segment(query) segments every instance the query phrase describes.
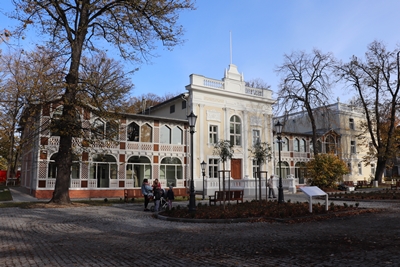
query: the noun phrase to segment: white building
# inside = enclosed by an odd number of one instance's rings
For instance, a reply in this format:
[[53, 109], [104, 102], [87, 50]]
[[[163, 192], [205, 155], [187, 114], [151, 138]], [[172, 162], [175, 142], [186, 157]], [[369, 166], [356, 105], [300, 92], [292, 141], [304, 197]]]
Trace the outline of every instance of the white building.
[[[252, 88], [246, 86], [243, 75], [239, 73], [236, 65], [230, 64], [222, 80], [210, 78], [195, 74], [190, 75], [190, 84], [186, 86], [187, 93], [183, 94], [161, 104], [147, 109], [146, 114], [161, 116], [166, 116], [179, 119], [186, 119], [191, 112], [198, 116], [193, 137], [194, 147], [194, 179], [197, 191], [202, 189], [202, 172], [199, 165], [204, 160], [207, 164], [206, 177], [208, 187], [218, 180], [219, 173], [223, 168], [218, 156], [214, 155], [214, 144], [219, 140], [229, 140], [234, 146], [234, 156], [226, 163], [225, 170], [230, 170], [230, 178], [234, 181], [253, 179], [258, 167], [249, 150], [256, 141], [265, 142], [272, 146], [273, 141], [272, 128], [272, 104], [274, 103], [271, 89]], [[272, 174], [273, 170], [272, 163], [268, 162], [260, 166], [262, 171]]]
[[[367, 152], [367, 147], [359, 140], [357, 136], [362, 133], [361, 128], [361, 122], [365, 121], [365, 117], [363, 111], [350, 105], [338, 102], [322, 108], [315, 109], [314, 114], [316, 121], [318, 141], [317, 142], [317, 148], [320, 153], [326, 153], [333, 152], [338, 155], [341, 159], [347, 163], [350, 173], [343, 178], [346, 181], [370, 180], [374, 176], [376, 163], [372, 162], [366, 167], [363, 158]], [[282, 176], [293, 175], [301, 180], [303, 177], [299, 176], [300, 170], [305, 162], [309, 161], [313, 156], [311, 138], [312, 137], [311, 126], [307, 113], [304, 111], [278, 117], [274, 117], [274, 122], [279, 121], [284, 124], [282, 132], [285, 143], [282, 150], [282, 159], [284, 168], [284, 172]], [[277, 151], [274, 155], [277, 156]]]

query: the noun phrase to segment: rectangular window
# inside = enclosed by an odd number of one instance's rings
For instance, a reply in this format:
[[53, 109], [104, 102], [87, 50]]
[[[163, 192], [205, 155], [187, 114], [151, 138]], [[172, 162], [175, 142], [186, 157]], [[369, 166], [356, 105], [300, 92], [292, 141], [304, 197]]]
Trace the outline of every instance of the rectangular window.
[[350, 176], [352, 173], [352, 168], [351, 163], [349, 163], [347, 164], [349, 171]]
[[362, 175], [362, 163], [360, 163], [362, 162], [358, 163], [358, 174], [361, 175]]
[[78, 163], [73, 163], [71, 167], [71, 178], [74, 179], [79, 179], [80, 175], [80, 164]]
[[375, 164], [371, 164], [371, 175], [375, 176]]
[[356, 142], [355, 141], [351, 141], [351, 154], [355, 154], [356, 152]]
[[212, 144], [216, 144], [218, 141], [218, 126], [214, 125], [210, 125], [209, 128], [209, 143]]
[[260, 135], [260, 130], [253, 130], [253, 145], [254, 145], [261, 142]]
[[354, 119], [353, 118], [349, 118], [349, 127], [352, 131], [353, 130], [355, 129], [354, 124]]
[[186, 109], [186, 101], [182, 101], [182, 109]]
[[174, 113], [175, 111], [175, 105], [171, 105], [170, 108], [170, 113]]
[[253, 159], [253, 178], [258, 178], [259, 165], [258, 164], [257, 160]]
[[209, 178], [218, 178], [218, 159], [212, 158], [208, 160], [208, 174]]

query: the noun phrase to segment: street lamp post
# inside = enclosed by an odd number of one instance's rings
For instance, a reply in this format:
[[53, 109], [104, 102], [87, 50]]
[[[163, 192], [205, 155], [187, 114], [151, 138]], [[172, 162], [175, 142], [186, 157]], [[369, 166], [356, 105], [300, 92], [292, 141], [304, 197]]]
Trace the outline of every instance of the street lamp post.
[[205, 176], [206, 162], [204, 162], [204, 159], [201, 164], [200, 163], [202, 172], [203, 184], [203, 189], [202, 198], [204, 201], [205, 197]]
[[197, 116], [192, 112], [187, 116], [190, 129], [191, 139], [190, 147], [191, 163], [191, 175], [190, 192], [189, 207], [189, 211], [192, 212], [196, 211], [195, 195], [194, 184], [194, 162], [193, 143], [193, 135], [195, 131], [194, 129], [195, 127]]
[[284, 201], [283, 189], [282, 182], [282, 178], [281, 161], [281, 157], [282, 139], [281, 135], [282, 133], [282, 129], [283, 125], [282, 125], [279, 120], [275, 125], [275, 129], [277, 134], [278, 143], [278, 147], [279, 165], [279, 178], [278, 197], [278, 203], [283, 203]]

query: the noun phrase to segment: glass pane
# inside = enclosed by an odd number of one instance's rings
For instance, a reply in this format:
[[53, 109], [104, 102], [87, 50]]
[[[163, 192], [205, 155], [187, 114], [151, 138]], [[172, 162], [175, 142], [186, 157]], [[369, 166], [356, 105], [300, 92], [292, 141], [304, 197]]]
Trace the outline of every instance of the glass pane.
[[127, 140], [130, 141], [138, 142], [139, 140], [139, 125], [133, 122], [128, 126], [127, 133]]
[[167, 184], [173, 183], [174, 185], [175, 183], [175, 179], [176, 175], [175, 170], [175, 166], [166, 166], [166, 176]]
[[143, 178], [151, 179], [152, 177], [152, 170], [150, 165], [145, 165], [144, 168], [144, 176]]
[[241, 145], [241, 136], [236, 136], [236, 145], [239, 146]]
[[241, 124], [236, 124], [235, 127], [235, 133], [237, 134], [241, 134]]
[[93, 134], [95, 138], [102, 139], [104, 138], [104, 124], [101, 120], [97, 119], [96, 119], [93, 125], [93, 129], [92, 134]]
[[80, 164], [78, 163], [73, 163], [71, 169], [71, 178], [74, 179], [79, 179], [80, 177]]
[[126, 167], [126, 179], [132, 179], [133, 177], [133, 172], [134, 174], [133, 169], [133, 165], [131, 164], [127, 164]]
[[174, 127], [172, 133], [172, 144], [182, 144], [182, 139], [183, 131], [178, 127]]
[[170, 138], [171, 132], [170, 128], [166, 127], [168, 126], [165, 126], [165, 125], [161, 127], [160, 132], [160, 143], [166, 144], [170, 144]]
[[90, 165], [90, 178], [92, 179], [96, 179], [96, 164], [94, 163]]
[[183, 170], [182, 166], [177, 166], [176, 169], [177, 169], [176, 178], [179, 179], [183, 179]]
[[161, 165], [160, 168], [160, 173], [159, 178], [163, 180], [167, 179], [166, 178], [166, 172], [165, 168], [166, 170], [166, 165]]
[[48, 168], [49, 168], [48, 171], [48, 178], [56, 178], [57, 170], [55, 162], [50, 162]]
[[152, 127], [147, 124], [143, 125], [142, 124], [141, 131], [141, 142], [152, 142]]
[[110, 178], [113, 179], [117, 179], [117, 165], [115, 164], [110, 164]]
[[106, 130], [107, 138], [109, 139], [118, 140], [119, 138], [119, 125], [115, 122], [107, 122], [106, 125]]

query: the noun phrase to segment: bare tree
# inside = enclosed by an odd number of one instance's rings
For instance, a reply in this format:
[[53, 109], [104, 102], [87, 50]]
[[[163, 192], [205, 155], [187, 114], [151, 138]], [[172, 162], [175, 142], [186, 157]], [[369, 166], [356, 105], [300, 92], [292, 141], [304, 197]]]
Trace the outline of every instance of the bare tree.
[[263, 89], [270, 89], [271, 86], [269, 85], [264, 81], [260, 78], [256, 78], [245, 82], [245, 85], [248, 87]]
[[95, 0], [67, 0], [63, 1], [47, 0], [12, 0], [16, 8], [16, 18], [22, 22], [22, 28], [32, 25], [40, 29], [43, 36], [49, 36], [48, 45], [68, 56], [68, 69], [66, 77], [65, 89], [61, 97], [63, 108], [62, 114], [60, 118], [59, 125], [63, 130], [60, 135], [59, 148], [55, 162], [57, 169], [56, 185], [51, 202], [58, 203], [70, 203], [69, 190], [71, 168], [73, 159], [72, 144], [73, 137], [77, 135], [77, 108], [80, 89], [79, 85], [80, 77], [79, 69], [82, 62], [82, 57], [86, 52], [95, 53], [104, 49], [98, 44], [110, 44], [117, 48], [122, 58], [138, 61], [152, 55], [149, 53], [155, 48], [158, 41], [170, 49], [181, 42], [182, 27], [177, 24], [178, 12], [189, 9], [193, 9], [193, 5], [190, 0], [142, 0], [138, 1], [124, 0], [99, 1]]
[[400, 83], [400, 49], [397, 48], [392, 51], [388, 50], [385, 45], [377, 41], [375, 41], [368, 45], [365, 55], [365, 61], [354, 56], [351, 58], [350, 62], [342, 64], [338, 66], [338, 74], [342, 78], [357, 92], [359, 99], [358, 103], [365, 113], [366, 123], [364, 128], [366, 134], [369, 134], [370, 140], [367, 145], [374, 149], [377, 162], [377, 166], [375, 174], [375, 180], [381, 182], [382, 178], [388, 159], [392, 157], [395, 144], [396, 115], [399, 111], [398, 110]]
[[22, 112], [25, 107], [33, 102], [36, 104], [43, 103], [57, 96], [61, 90], [63, 83], [58, 82], [63, 75], [63, 70], [53, 53], [38, 46], [34, 51], [30, 52], [20, 50], [0, 56], [0, 73], [1, 77], [0, 86], [0, 128], [4, 154], [2, 154], [7, 160], [7, 177], [15, 177], [20, 141], [17, 132], [20, 126], [20, 122], [22, 119]]
[[135, 96], [130, 98], [125, 104], [125, 111], [129, 113], [135, 113], [133, 114], [141, 113], [145, 112], [145, 110], [157, 105], [176, 96], [170, 93], [167, 93], [163, 96], [159, 96], [155, 94], [151, 93], [146, 93], [148, 94], [143, 94], [139, 96]]
[[331, 53], [324, 54], [315, 48], [310, 55], [304, 52], [294, 52], [289, 55], [284, 54], [284, 63], [277, 68], [276, 72], [282, 76], [282, 79], [278, 93], [277, 106], [278, 114], [284, 110], [289, 113], [299, 111], [305, 109], [309, 118], [312, 130], [312, 142], [314, 155], [318, 155], [317, 144], [317, 129], [314, 111], [316, 107], [323, 107], [328, 103], [331, 96], [330, 87], [332, 83], [329, 78], [334, 70], [335, 60]]

